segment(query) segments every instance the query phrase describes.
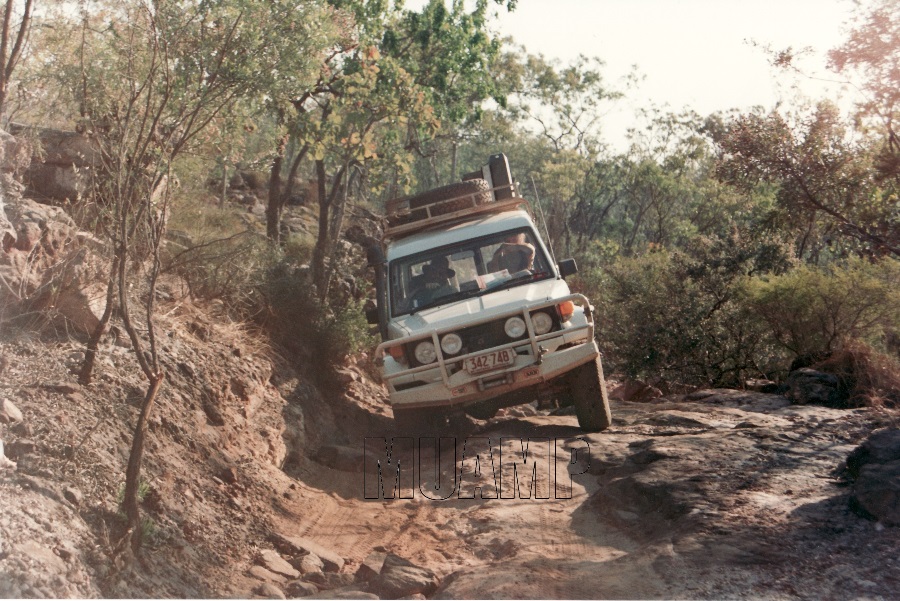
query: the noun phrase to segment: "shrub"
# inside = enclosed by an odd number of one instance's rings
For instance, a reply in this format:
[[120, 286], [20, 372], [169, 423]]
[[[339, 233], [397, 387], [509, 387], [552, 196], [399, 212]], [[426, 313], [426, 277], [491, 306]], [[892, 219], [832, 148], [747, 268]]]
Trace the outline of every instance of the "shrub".
[[749, 288], [749, 306], [767, 325], [777, 343], [798, 357], [811, 356], [823, 356], [845, 347], [855, 341], [861, 341], [878, 351], [889, 352], [900, 330], [900, 262], [889, 258], [876, 263], [862, 259], [850, 259], [843, 263], [825, 268], [802, 266], [784, 274], [754, 281]]
[[284, 260], [272, 267], [259, 287], [261, 308], [260, 317], [275, 341], [295, 355], [308, 358], [318, 368], [317, 373], [322, 376], [333, 373], [332, 368], [342, 363], [348, 356], [374, 344], [363, 310], [363, 301], [343, 295], [337, 286], [327, 302], [320, 302], [309, 268]]
[[698, 250], [698, 257], [659, 250], [637, 258], [621, 258], [599, 274], [599, 279], [587, 284], [598, 303], [598, 341], [612, 369], [630, 378], [638, 378], [677, 387], [690, 386], [742, 386], [746, 378], [760, 376], [771, 368], [772, 350], [765, 331], [743, 303], [743, 283], [751, 258], [730, 262], [716, 261], [714, 255], [724, 249], [713, 246]]

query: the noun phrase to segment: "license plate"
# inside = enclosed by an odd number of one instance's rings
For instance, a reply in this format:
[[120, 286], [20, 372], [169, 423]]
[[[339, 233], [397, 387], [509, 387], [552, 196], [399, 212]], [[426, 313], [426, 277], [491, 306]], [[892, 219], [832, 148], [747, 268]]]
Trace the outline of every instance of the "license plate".
[[515, 352], [511, 349], [504, 349], [483, 354], [466, 359], [465, 364], [466, 369], [469, 374], [476, 374], [491, 371], [500, 368], [513, 365], [515, 361]]

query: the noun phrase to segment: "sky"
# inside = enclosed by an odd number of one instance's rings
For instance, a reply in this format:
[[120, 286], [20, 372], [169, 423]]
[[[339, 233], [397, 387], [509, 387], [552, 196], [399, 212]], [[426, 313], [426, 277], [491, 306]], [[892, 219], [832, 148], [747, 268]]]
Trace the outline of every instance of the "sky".
[[[808, 97], [852, 100], [853, 89], [843, 90], [841, 85], [775, 72], [765, 51], [751, 42], [777, 49], [809, 47], [814, 51], [799, 63], [805, 73], [821, 78], [837, 78], [825, 69], [827, 51], [842, 44], [854, 4], [849, 0], [519, 0], [513, 13], [498, 8], [493, 27], [499, 34], [511, 36], [531, 53], [568, 62], [580, 55], [600, 57], [606, 64], [605, 76], [612, 84], [624, 76], [635, 64], [644, 78], [641, 84], [603, 118], [603, 130], [611, 146], [624, 150], [627, 146], [626, 130], [640, 123], [633, 117], [636, 108], [667, 107], [675, 112], [688, 107], [703, 115], [733, 108], [746, 109], [754, 106], [773, 107], [777, 102], [793, 100], [796, 86]], [[421, 6], [425, 0], [407, 0], [407, 8]]]

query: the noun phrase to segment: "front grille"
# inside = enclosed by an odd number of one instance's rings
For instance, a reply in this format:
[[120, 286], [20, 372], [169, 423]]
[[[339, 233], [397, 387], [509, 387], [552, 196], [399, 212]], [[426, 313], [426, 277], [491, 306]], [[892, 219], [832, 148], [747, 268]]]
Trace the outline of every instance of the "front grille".
[[[452, 361], [454, 357], [488, 350], [517, 340], [527, 343], [529, 339], [527, 332], [517, 339], [510, 339], [505, 332], [505, 322], [512, 316], [508, 315], [501, 319], [462, 329], [455, 332], [461, 337], [463, 344], [460, 352], [455, 355], [448, 355], [442, 351], [445, 361]], [[406, 345], [406, 354], [410, 359], [411, 367], [417, 367], [423, 365], [415, 359], [414, 351], [415, 347], [421, 340]], [[558, 316], [555, 311], [544, 310], [553, 318], [553, 325], [550, 331], [558, 331], [560, 328]], [[459, 364], [449, 367], [449, 373], [452, 374], [462, 368]], [[528, 354], [528, 350], [517, 346], [517, 353], [522, 354]]]
[[[513, 341], [506, 334], [504, 330], [505, 319], [482, 324], [461, 330], [457, 332], [463, 340], [463, 347], [461, 354], [471, 353], [489, 349]], [[522, 339], [527, 339], [527, 333], [519, 338]]]

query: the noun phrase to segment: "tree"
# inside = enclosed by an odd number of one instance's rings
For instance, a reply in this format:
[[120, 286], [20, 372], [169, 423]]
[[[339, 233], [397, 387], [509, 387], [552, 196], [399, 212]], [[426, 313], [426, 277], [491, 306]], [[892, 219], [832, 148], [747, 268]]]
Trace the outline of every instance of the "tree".
[[851, 251], [864, 254], [885, 254], [900, 255], [900, 214], [896, 191], [878, 186], [870, 147], [850, 135], [836, 108], [828, 103], [820, 103], [811, 114], [802, 115], [791, 121], [777, 111], [766, 114], [752, 113], [736, 117], [716, 139], [720, 152], [718, 172], [723, 181], [747, 189], [763, 184], [777, 186], [776, 198], [786, 213], [800, 218], [794, 225], [798, 232], [797, 255], [815, 261], [821, 251], [831, 245], [838, 254]]
[[840, 73], [855, 71], [863, 77], [862, 89], [867, 98], [859, 105], [861, 117], [874, 121], [874, 126], [883, 144], [878, 156], [876, 167], [883, 177], [892, 178], [895, 186], [900, 182], [900, 135], [897, 130], [897, 121], [900, 116], [900, 27], [900, 0], [878, 0], [869, 6], [867, 11], [856, 16], [856, 26], [850, 30], [847, 41], [829, 53], [831, 67]]
[[[24, 0], [21, 9], [17, 9], [17, 2], [13, 0], [7, 0], [4, 8], [2, 27], [0, 27], [0, 116], [5, 113], [8, 95], [13, 73], [18, 64], [23, 52], [30, 28], [33, 6], [33, 0]], [[18, 23], [13, 22], [14, 17], [18, 18]]]
[[[90, 368], [100, 338], [112, 311], [113, 298], [147, 385], [135, 428], [127, 469], [123, 503], [134, 548], [140, 547], [140, 515], [137, 497], [147, 423], [165, 376], [156, 337], [155, 314], [155, 289], [160, 270], [160, 248], [165, 231], [171, 189], [168, 185], [177, 158], [195, 145], [212, 122], [254, 88], [257, 75], [280, 64], [271, 51], [268, 24], [274, 5], [266, 0], [216, 0], [193, 5], [164, 1], [129, 0], [93, 13], [84, 12], [78, 22], [58, 23], [53, 47], [58, 51], [48, 65], [49, 72], [66, 90], [82, 117], [81, 127], [91, 132], [101, 158], [94, 181], [93, 199], [103, 210], [99, 226], [112, 246], [107, 304], [102, 323], [90, 339], [81, 381], [90, 382]], [[293, 3], [298, 24], [320, 16], [314, 3]], [[133, 288], [141, 293], [142, 317], [133, 313]], [[308, 44], [306, 51], [315, 55], [322, 49]], [[73, 39], [78, 50], [68, 51]]]
[[523, 60], [507, 54], [509, 84], [515, 92], [510, 95], [509, 109], [520, 121], [528, 132], [542, 141], [545, 149], [545, 157], [534, 172], [542, 205], [545, 209], [551, 245], [571, 252], [573, 216], [579, 206], [578, 217], [586, 217], [585, 211], [593, 205], [603, 185], [598, 178], [605, 170], [598, 164], [605, 152], [601, 126], [604, 105], [621, 97], [623, 93], [608, 86], [602, 75], [602, 61], [597, 58], [580, 57], [568, 65], [560, 65], [541, 56], [529, 55]]
[[[424, 94], [442, 127], [430, 139], [421, 137], [416, 129], [408, 131], [407, 145], [414, 149], [427, 168], [417, 171], [418, 178], [432, 187], [458, 179], [458, 154], [459, 144], [472, 134], [484, 114], [485, 100], [491, 100], [499, 106], [505, 106], [508, 90], [504, 83], [506, 71], [500, 61], [503, 42], [488, 29], [489, 0], [479, 0], [468, 8], [463, 1], [454, 0], [448, 8], [443, 0], [430, 0], [420, 12], [404, 11], [396, 23], [385, 31], [380, 46], [383, 53], [398, 60]], [[515, 3], [507, 3], [507, 9], [512, 10]]]
[[370, 192], [387, 187], [389, 179], [402, 177], [405, 183], [411, 179], [410, 154], [405, 148], [406, 127], [413, 127], [433, 131], [439, 126], [431, 108], [409, 74], [396, 61], [381, 55], [377, 48], [370, 46], [360, 50], [345, 63], [344, 75], [333, 83], [327, 96], [319, 96], [308, 100], [312, 108], [301, 113], [302, 125], [298, 127], [304, 134], [301, 140], [315, 162], [319, 209], [319, 228], [313, 253], [312, 270], [320, 298], [326, 298], [333, 270], [326, 258], [332, 255], [342, 229], [345, 210], [353, 188], [365, 181]]

